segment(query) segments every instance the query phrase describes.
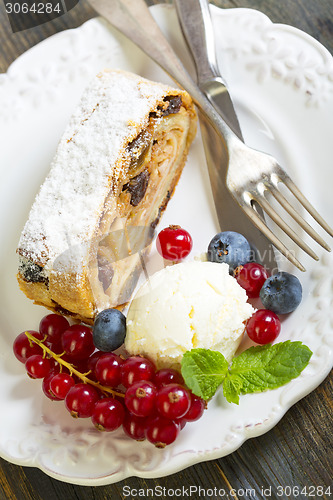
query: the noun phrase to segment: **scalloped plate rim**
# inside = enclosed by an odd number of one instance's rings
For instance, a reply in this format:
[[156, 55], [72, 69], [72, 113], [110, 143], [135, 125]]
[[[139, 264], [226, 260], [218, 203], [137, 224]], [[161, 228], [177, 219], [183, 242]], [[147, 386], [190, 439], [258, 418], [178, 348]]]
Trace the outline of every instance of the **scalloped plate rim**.
[[[283, 408], [279, 408], [279, 415], [275, 414], [269, 419], [257, 425], [253, 425], [249, 430], [243, 431], [243, 435], [232, 445], [227, 446], [227, 450], [225, 454], [220, 448], [214, 451], [206, 451], [192, 456], [181, 466], [176, 464], [167, 466], [167, 470], [160, 474], [153, 471], [136, 473], [135, 475], [144, 478], [150, 478], [164, 476], [172, 474], [196, 463], [222, 457], [237, 450], [247, 439], [260, 435], [268, 431], [277, 424], [286, 412], [291, 406], [311, 392], [324, 380], [332, 367], [328, 364], [325, 370], [320, 372], [320, 376], [314, 377], [315, 382], [309, 384], [295, 395], [290, 398], [288, 402]], [[18, 465], [37, 467], [50, 476], [59, 480], [80, 485], [87, 485], [91, 486], [108, 484], [122, 480], [133, 475], [134, 470], [131, 471], [129, 466], [123, 471], [97, 477], [73, 477], [58, 473], [43, 465], [39, 461], [34, 459], [32, 463], [28, 463], [29, 457], [25, 460], [15, 459], [0, 450], [0, 455], [7, 460]], [[253, 9], [225, 9], [225, 11], [237, 11], [245, 15], [249, 12], [253, 15], [259, 15], [265, 17], [269, 23], [303, 37], [306, 41], [314, 46], [324, 54], [331, 56], [325, 47], [309, 35], [298, 29], [291, 26], [280, 24], [274, 24], [265, 14]], [[16, 59], [7, 70], [7, 75], [10, 76], [25, 58], [26, 52]], [[93, 22], [98, 22], [98, 17], [88, 21], [78, 28], [71, 30], [66, 30], [74, 32], [81, 29], [83, 26]], [[64, 32], [60, 32], [50, 37], [53, 41], [62, 37]], [[42, 45], [47, 46], [49, 39], [41, 41], [38, 46]], [[212, 5], [214, 11], [220, 11], [222, 10]], [[158, 9], [162, 6], [154, 6], [154, 10]], [[33, 47], [29, 52], [35, 48]]]

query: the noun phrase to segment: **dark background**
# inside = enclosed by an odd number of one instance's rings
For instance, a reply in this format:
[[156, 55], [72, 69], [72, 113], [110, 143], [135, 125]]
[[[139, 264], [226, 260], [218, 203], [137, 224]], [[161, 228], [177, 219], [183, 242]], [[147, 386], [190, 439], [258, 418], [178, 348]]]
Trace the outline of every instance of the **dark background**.
[[[113, 485], [96, 487], [80, 487], [54, 480], [37, 469], [17, 466], [0, 459], [0, 500], [115, 500], [124, 498], [123, 489], [125, 485], [135, 489], [156, 487], [179, 488], [195, 485], [206, 489], [213, 488], [238, 491], [238, 500], [263, 499], [262, 488], [272, 487], [271, 496], [267, 493], [266, 498], [289, 498], [285, 495], [277, 496], [277, 486], [299, 487], [299, 494], [290, 495], [290, 499], [322, 498], [329, 500], [333, 499], [332, 405], [333, 377], [331, 373], [317, 389], [290, 409], [277, 426], [265, 435], [245, 442], [241, 448], [227, 457], [195, 465], [169, 477], [149, 480], [132, 477]], [[223, 8], [244, 7], [257, 9], [268, 15], [273, 22], [290, 24], [303, 30], [314, 37], [333, 54], [333, 17], [332, 0], [215, 0], [211, 2]], [[74, 8], [64, 15], [39, 26], [21, 31], [24, 23], [20, 18], [12, 20], [13, 30], [4, 9], [4, 3], [0, 2], [0, 73], [5, 72], [12, 61], [32, 46], [58, 31], [79, 26], [95, 14], [85, 0], [81, 0]], [[308, 494], [313, 486], [331, 487], [331, 495], [314, 494], [310, 496], [301, 492], [303, 488], [308, 488]], [[66, 0], [67, 9], [78, 2]], [[246, 489], [256, 490], [255, 496], [246, 493]], [[235, 500], [236, 496], [229, 494], [224, 499]], [[217, 496], [203, 496], [199, 498], [220, 498]], [[148, 0], [149, 5], [160, 2]]]

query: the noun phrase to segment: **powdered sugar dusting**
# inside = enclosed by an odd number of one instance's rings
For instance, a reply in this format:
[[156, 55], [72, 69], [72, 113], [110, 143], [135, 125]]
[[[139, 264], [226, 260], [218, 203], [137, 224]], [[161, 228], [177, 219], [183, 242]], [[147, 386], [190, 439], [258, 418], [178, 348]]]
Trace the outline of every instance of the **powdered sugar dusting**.
[[149, 81], [133, 74], [115, 70], [106, 70], [99, 74], [85, 92], [60, 141], [51, 169], [36, 198], [21, 236], [19, 247], [21, 253], [48, 267], [57, 257], [72, 270], [80, 271], [82, 264], [82, 251], [68, 251], [70, 247], [89, 246], [89, 242], [94, 235], [108, 192], [117, 186], [118, 180], [124, 173], [121, 168], [127, 168], [119, 162], [120, 158], [125, 159], [124, 148], [129, 141], [133, 140], [148, 122], [149, 114], [161, 101], [170, 87]]

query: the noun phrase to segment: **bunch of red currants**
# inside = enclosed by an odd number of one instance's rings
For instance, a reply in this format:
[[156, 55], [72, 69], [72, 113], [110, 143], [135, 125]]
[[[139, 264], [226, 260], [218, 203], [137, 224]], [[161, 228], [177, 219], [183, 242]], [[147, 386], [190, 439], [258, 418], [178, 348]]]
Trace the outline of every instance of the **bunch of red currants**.
[[206, 402], [192, 393], [185, 385], [181, 373], [171, 368], [157, 370], [152, 361], [140, 356], [132, 356], [126, 359], [115, 353], [96, 350], [93, 341], [92, 328], [79, 324], [70, 325], [66, 318], [57, 314], [49, 314], [41, 320], [38, 331], [29, 330], [18, 335], [13, 344], [13, 350], [17, 359], [23, 363], [29, 376], [34, 379], [43, 379], [42, 388], [45, 395], [50, 399], [56, 401], [64, 401], [65, 406], [74, 418], [91, 418], [93, 425], [100, 431], [113, 431], [121, 427], [130, 438], [140, 441], [146, 439], [161, 449], [175, 441], [181, 429], [188, 423], [200, 419], [206, 407]]

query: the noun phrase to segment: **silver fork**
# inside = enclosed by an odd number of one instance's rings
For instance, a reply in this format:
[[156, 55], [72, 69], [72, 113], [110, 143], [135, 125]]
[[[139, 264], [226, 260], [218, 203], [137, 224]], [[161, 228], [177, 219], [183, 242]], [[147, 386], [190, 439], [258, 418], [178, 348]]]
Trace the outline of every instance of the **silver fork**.
[[318, 243], [329, 252], [330, 248], [320, 235], [313, 229], [283, 195], [279, 189], [279, 183], [285, 184], [296, 198], [311, 215], [325, 230], [332, 237], [333, 231], [327, 223], [319, 214], [273, 157], [248, 147], [238, 138], [226, 124], [194, 82], [175, 53], [152, 16], [144, 0], [88, 0], [93, 8], [116, 28], [130, 39], [167, 72], [178, 85], [188, 91], [195, 103], [206, 116], [219, 135], [225, 147], [228, 160], [228, 170], [226, 178], [226, 185], [234, 197], [251, 220], [283, 255], [299, 269], [305, 271], [304, 267], [295, 256], [267, 225], [264, 220], [256, 211], [256, 204], [260, 205], [269, 216], [294, 242], [314, 259], [318, 260], [317, 255], [285, 221], [283, 217], [275, 210], [266, 197], [266, 193], [271, 193], [274, 197], [298, 224]]

